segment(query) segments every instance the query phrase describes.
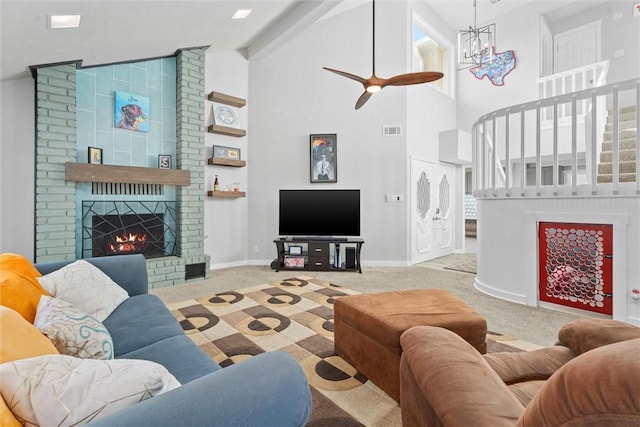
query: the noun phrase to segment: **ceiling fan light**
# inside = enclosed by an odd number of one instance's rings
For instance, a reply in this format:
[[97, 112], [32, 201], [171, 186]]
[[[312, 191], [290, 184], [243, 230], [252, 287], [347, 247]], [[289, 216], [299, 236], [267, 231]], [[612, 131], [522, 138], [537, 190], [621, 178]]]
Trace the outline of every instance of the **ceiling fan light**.
[[375, 93], [381, 90], [381, 86], [377, 85], [371, 85], [366, 88], [366, 91], [370, 93]]

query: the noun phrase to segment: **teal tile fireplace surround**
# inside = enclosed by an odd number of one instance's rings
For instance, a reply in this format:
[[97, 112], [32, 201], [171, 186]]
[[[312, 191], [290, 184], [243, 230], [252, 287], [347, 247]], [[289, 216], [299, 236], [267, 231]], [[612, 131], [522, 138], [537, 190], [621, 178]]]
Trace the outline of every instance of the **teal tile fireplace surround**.
[[[185, 283], [187, 267], [197, 264], [205, 266], [204, 271], [209, 275], [209, 257], [204, 252], [204, 160], [205, 156], [204, 137], [204, 53], [205, 47], [177, 51], [175, 56], [144, 61], [84, 68], [77, 62], [34, 67], [37, 93], [36, 111], [36, 262], [82, 258], [82, 202], [116, 200], [139, 201], [162, 200], [177, 204], [177, 255], [148, 259], [147, 263], [151, 288]], [[67, 162], [87, 163], [87, 147], [101, 147], [103, 164], [158, 168], [158, 154], [171, 154], [172, 169], [190, 170], [191, 183], [187, 186], [163, 185], [159, 194], [96, 194], [93, 183], [65, 181], [65, 166]], [[149, 97], [148, 133], [115, 128], [114, 97], [115, 90]]]

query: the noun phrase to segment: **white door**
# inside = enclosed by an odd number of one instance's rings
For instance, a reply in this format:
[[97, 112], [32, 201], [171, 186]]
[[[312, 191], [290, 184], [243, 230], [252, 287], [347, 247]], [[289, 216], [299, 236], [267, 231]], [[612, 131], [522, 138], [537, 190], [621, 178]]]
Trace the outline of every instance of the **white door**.
[[596, 21], [591, 23], [554, 35], [554, 72], [556, 73], [595, 63], [600, 61], [600, 21]]
[[411, 256], [413, 264], [436, 258], [453, 253], [454, 249], [454, 213], [455, 205], [454, 201], [455, 187], [454, 177], [455, 167], [413, 159], [411, 159]]

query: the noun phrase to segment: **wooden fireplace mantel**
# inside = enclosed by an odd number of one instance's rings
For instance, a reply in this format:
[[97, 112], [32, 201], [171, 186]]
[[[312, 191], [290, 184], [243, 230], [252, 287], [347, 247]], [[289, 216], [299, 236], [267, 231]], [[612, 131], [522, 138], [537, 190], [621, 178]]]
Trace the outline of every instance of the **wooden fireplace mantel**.
[[190, 170], [165, 169], [141, 167], [68, 162], [65, 165], [65, 181], [112, 183], [149, 184], [156, 184], [182, 186], [186, 186], [190, 185]]

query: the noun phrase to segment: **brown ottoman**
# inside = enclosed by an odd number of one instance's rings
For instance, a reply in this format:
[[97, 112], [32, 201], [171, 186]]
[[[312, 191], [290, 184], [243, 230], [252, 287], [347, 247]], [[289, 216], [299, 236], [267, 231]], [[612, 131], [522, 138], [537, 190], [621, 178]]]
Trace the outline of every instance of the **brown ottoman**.
[[399, 402], [399, 370], [401, 353], [400, 336], [404, 331], [414, 326], [425, 325], [442, 327], [456, 333], [482, 353], [486, 352], [486, 337], [487, 329], [486, 320], [463, 301], [445, 290], [439, 289], [424, 289], [420, 290], [393, 291], [378, 293], [353, 295], [336, 298], [334, 305], [335, 314], [334, 322], [335, 351], [339, 355], [393, 398]]

